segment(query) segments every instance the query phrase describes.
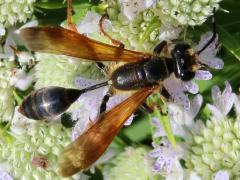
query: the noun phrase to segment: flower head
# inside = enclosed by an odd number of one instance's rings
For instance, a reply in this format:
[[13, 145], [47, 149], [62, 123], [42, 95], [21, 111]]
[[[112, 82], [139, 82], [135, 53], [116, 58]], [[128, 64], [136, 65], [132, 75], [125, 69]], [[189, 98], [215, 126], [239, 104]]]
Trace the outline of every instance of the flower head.
[[23, 91], [27, 90], [32, 84], [34, 79], [33, 74], [34, 73], [29, 73], [27, 74], [24, 70], [20, 69], [16, 69], [16, 68], [12, 70], [13, 74], [10, 80], [10, 84]]
[[34, 4], [35, 0], [28, 0], [14, 1], [4, 0], [0, 2], [0, 23], [1, 23], [6, 27], [12, 26], [19, 22], [22, 23], [26, 22], [27, 19], [30, 18], [33, 12], [33, 2]]
[[133, 20], [137, 14], [138, 15], [141, 12], [147, 9], [155, 3], [155, 1], [153, 0], [122, 0], [119, 2], [121, 6], [121, 11], [124, 16], [126, 16], [129, 20]]
[[40, 62], [34, 67], [36, 71], [35, 75], [37, 80], [35, 86], [37, 89], [42, 87], [51, 86], [60, 86], [68, 88], [72, 87], [73, 89], [74, 85], [74, 80], [75, 76], [80, 75], [85, 75], [86, 77], [98, 79], [102, 77], [101, 73], [93, 63], [83, 62], [77, 62], [65, 56], [53, 55], [52, 54], [36, 53], [36, 60]]
[[212, 113], [211, 119], [207, 121], [205, 126], [203, 126], [197, 130], [192, 131], [193, 137], [187, 141], [188, 146], [189, 150], [185, 157], [186, 163], [187, 168], [192, 170], [205, 179], [209, 179], [213, 177], [220, 179], [230, 179], [239, 178], [238, 169], [239, 171], [239, 162], [240, 158], [239, 145], [239, 141], [240, 123], [238, 117], [235, 119], [229, 117], [228, 112], [232, 109], [234, 96], [232, 92], [231, 87], [226, 81], [224, 90], [222, 94], [217, 86], [212, 88], [213, 105], [208, 104], [208, 108]]
[[109, 31], [112, 37], [123, 42], [125, 46], [129, 49], [141, 51], [152, 52], [153, 48], [162, 40], [169, 40], [176, 39], [179, 35], [181, 31], [181, 27], [176, 27], [167, 21], [163, 23], [161, 15], [154, 15], [154, 8], [150, 8], [156, 1], [148, 1], [144, 0], [138, 1], [131, 1], [125, 0], [121, 2], [115, 2], [108, 0], [106, 1], [109, 6], [107, 10], [112, 26], [112, 30]]
[[[48, 124], [44, 122], [35, 122], [33, 123], [29, 120], [28, 122], [24, 123], [20, 126], [19, 121], [12, 125], [16, 127], [11, 128], [12, 132], [11, 132], [15, 139], [11, 142], [6, 141], [0, 143], [0, 157], [1, 161], [6, 162], [9, 166], [9, 172], [14, 179], [38, 179], [42, 178], [47, 179], [54, 179], [57, 175], [57, 158], [62, 150], [70, 143], [70, 131], [59, 124], [53, 124], [55, 123]], [[17, 119], [25, 121], [23, 117], [19, 114]]]
[[14, 94], [13, 96], [14, 87], [10, 85], [10, 80], [12, 76], [12, 71], [15, 66], [13, 62], [3, 61], [1, 62], [0, 63], [0, 121], [10, 121], [13, 115], [15, 103]]
[[175, 0], [177, 1], [169, 0], [157, 0], [157, 5], [163, 14], [167, 15], [176, 20], [179, 24], [184, 25], [189, 25], [191, 26], [200, 25], [207, 20], [208, 17], [212, 15], [213, 9], [219, 7], [219, 2], [222, 0], [204, 0], [206, 1], [198, 0], [193, 0], [195, 1], [189, 0], [185, 1], [181, 1]]
[[13, 178], [6, 172], [0, 169], [0, 180], [13, 180]]
[[224, 119], [224, 117], [228, 114], [232, 107], [234, 102], [234, 94], [232, 93], [232, 89], [230, 84], [227, 82], [225, 82], [225, 86], [226, 86], [223, 92], [221, 94], [219, 87], [215, 86], [212, 89], [212, 91], [213, 105], [209, 104], [207, 105], [209, 110], [212, 112], [213, 116], [219, 119]]
[[[182, 149], [179, 145], [175, 148], [173, 148], [170, 142], [164, 138], [160, 141], [160, 145], [154, 144], [153, 143], [154, 148], [151, 152], [150, 150], [149, 156], [156, 159], [156, 160], [153, 166], [153, 170], [155, 173], [159, 173], [165, 176], [169, 177], [173, 177], [174, 175], [177, 171], [182, 169], [179, 163], [179, 160], [182, 155], [183, 155]], [[184, 175], [182, 174], [184, 173], [180, 172], [181, 175]]]
[[110, 162], [105, 165], [103, 171], [104, 179], [109, 180], [113, 179], [118, 180], [122, 179], [126, 180], [130, 180], [135, 179], [138, 177], [138, 179], [150, 179], [154, 180], [159, 178], [160, 177], [156, 175], [151, 172], [151, 161], [147, 155], [148, 151], [148, 149], [144, 147], [127, 147], [124, 152], [120, 153], [117, 157], [113, 158]]

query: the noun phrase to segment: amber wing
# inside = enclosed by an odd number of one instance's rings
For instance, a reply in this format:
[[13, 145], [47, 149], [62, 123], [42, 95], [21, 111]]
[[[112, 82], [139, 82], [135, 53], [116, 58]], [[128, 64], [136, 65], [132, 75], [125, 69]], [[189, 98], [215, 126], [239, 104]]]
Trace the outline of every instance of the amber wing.
[[154, 87], [149, 87], [140, 90], [118, 105], [111, 110], [107, 112], [100, 116], [97, 122], [92, 126], [83, 134], [78, 137], [72, 144], [70, 144], [60, 156], [59, 159], [59, 172], [61, 176], [67, 177], [87, 168], [95, 162], [105, 151], [113, 139], [116, 134], [117, 134], [124, 123], [131, 115], [145, 100], [154, 90]]
[[107, 44], [102, 43], [91, 39], [83, 35], [67, 29], [60, 27], [33, 27], [29, 28], [21, 29], [21, 35], [26, 42], [27, 47], [32, 51], [36, 51], [49, 53], [60, 54], [91, 60], [96, 61], [113, 61], [134, 62], [141, 61], [147, 59], [151, 56], [150, 54], [123, 49], [118, 47]]

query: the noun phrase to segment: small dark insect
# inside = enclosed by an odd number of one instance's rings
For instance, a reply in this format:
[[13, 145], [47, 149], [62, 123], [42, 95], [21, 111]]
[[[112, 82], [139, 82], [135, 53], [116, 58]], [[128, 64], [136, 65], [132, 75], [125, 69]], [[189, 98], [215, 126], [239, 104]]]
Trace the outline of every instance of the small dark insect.
[[[71, 22], [71, 1], [69, 1], [68, 15], [68, 19], [70, 30], [59, 27], [37, 27], [22, 29], [21, 34], [29, 49], [35, 51], [67, 55], [86, 59], [97, 62], [100, 67], [104, 69], [104, 65], [99, 62], [104, 61], [125, 62], [125, 64], [117, 68], [110, 73], [108, 81], [81, 90], [75, 89], [67, 89], [60, 87], [49, 87], [37, 90], [25, 98], [20, 108], [20, 112], [26, 116], [33, 119], [39, 119], [50, 118], [61, 114], [82, 94], [88, 91], [104, 86], [110, 86], [110, 92], [104, 96], [100, 109], [101, 114], [96, 123], [67, 147], [61, 155], [59, 161], [60, 169], [59, 171], [62, 176], [67, 177], [87, 168], [95, 162], [104, 152], [130, 115], [140, 107], [144, 102], [149, 95], [156, 91], [162, 91], [162, 82], [174, 72], [175, 76], [183, 81], [191, 80], [195, 75], [196, 70], [200, 68], [201, 65], [197, 58], [200, 53], [206, 49], [211, 42], [213, 42], [216, 36], [216, 24], [213, 20], [213, 36], [200, 51], [194, 52], [190, 45], [185, 43], [178, 43], [172, 48], [171, 53], [166, 56], [161, 56], [162, 51], [165, 51], [169, 48], [165, 40], [155, 47], [153, 54], [133, 51], [125, 49], [123, 44], [113, 39], [103, 30], [102, 25], [103, 18], [100, 21], [100, 29], [102, 33], [111, 39], [114, 44], [118, 44], [119, 47], [106, 44], [90, 39], [81, 34], [77, 33]], [[119, 91], [136, 91], [133, 95], [106, 113], [106, 104], [112, 93]]]
[[44, 169], [47, 170], [49, 166], [49, 162], [47, 158], [43, 156], [37, 156], [33, 157], [32, 161], [32, 165], [35, 167], [39, 167]]

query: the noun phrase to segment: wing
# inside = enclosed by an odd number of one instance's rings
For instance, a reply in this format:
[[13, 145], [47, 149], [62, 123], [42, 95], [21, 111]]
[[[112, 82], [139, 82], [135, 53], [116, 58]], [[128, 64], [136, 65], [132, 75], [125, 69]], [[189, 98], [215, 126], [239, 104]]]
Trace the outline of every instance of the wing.
[[118, 105], [109, 111], [100, 116], [100, 117], [96, 123], [84, 133], [77, 138], [74, 142], [69, 145], [59, 157], [59, 174], [65, 177], [71, 176], [79, 171], [83, 170], [87, 168], [95, 162], [105, 151], [109, 145], [116, 134], [117, 134], [124, 123], [131, 115], [145, 100], [154, 90], [154, 87], [149, 87], [140, 90]]
[[118, 47], [102, 43], [91, 39], [81, 34], [59, 27], [32, 27], [21, 30], [21, 35], [26, 42], [27, 47], [31, 50], [36, 51], [49, 53], [60, 54], [91, 60], [96, 61], [114, 61], [135, 62], [140, 61], [148, 59], [151, 55], [146, 53], [138, 52], [125, 49], [122, 49]]

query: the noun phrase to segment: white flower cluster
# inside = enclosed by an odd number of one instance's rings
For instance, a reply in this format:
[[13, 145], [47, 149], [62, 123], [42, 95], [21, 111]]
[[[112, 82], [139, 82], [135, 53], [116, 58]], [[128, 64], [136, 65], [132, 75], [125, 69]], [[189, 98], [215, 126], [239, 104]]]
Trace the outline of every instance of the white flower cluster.
[[0, 62], [0, 122], [3, 121], [10, 121], [12, 118], [14, 110], [15, 104], [15, 100], [13, 94], [14, 88], [10, 83], [10, 81], [12, 74], [11, 70], [15, 67], [14, 63], [10, 62]]
[[[222, 93], [216, 85], [212, 89], [213, 104], [207, 104], [207, 108], [212, 114], [211, 119], [207, 121], [205, 126], [202, 121], [198, 120], [194, 123], [194, 118], [195, 118], [202, 105], [202, 97], [198, 94], [191, 103], [191, 108], [187, 110], [176, 104], [170, 103], [168, 109], [173, 131], [176, 136], [184, 138], [186, 143], [180, 144], [183, 149], [176, 151], [177, 149], [171, 147], [165, 143], [160, 143], [160, 145], [154, 145], [154, 150], [150, 152], [150, 156], [157, 159], [154, 165], [153, 170], [161, 173], [166, 168], [168, 169], [166, 177], [170, 177], [174, 174], [183, 177], [191, 179], [197, 178], [201, 179], [210, 179], [212, 178], [216, 180], [222, 179], [226, 180], [231, 179], [238, 179], [239, 159], [240, 159], [239, 154], [239, 123], [240, 106], [239, 96], [235, 95], [232, 91], [230, 84], [226, 81], [224, 90]], [[166, 136], [158, 119], [154, 118], [153, 117], [152, 122], [156, 130], [153, 137], [162, 137]], [[188, 169], [183, 169], [180, 173], [179, 169], [182, 166], [175, 168], [172, 164], [177, 163], [180, 159], [184, 159], [186, 161], [185, 165]], [[236, 118], [231, 118], [227, 116], [233, 106], [235, 105]], [[168, 149], [165, 152], [164, 149]]]
[[219, 2], [223, 0], [189, 0], [185, 1], [177, 0], [157, 0], [157, 5], [161, 8], [161, 12], [164, 14], [168, 15], [173, 18], [177, 20], [177, 22], [183, 25], [188, 25], [192, 26], [199, 25], [206, 21], [209, 16], [212, 15], [213, 9], [219, 7]]
[[11, 133], [14, 138], [12, 141], [0, 141], [0, 163], [5, 163], [5, 168], [14, 179], [21, 179], [25, 180], [30, 179], [60, 179], [57, 174], [57, 158], [62, 150], [70, 143], [70, 131], [59, 124], [53, 123], [38, 122], [25, 118], [20, 114], [16, 110], [11, 129]]
[[26, 22], [27, 19], [30, 18], [33, 12], [33, 3], [37, 0], [16, 0], [18, 1], [10, 0], [1, 0], [0, 3], [0, 24], [1, 24], [5, 27], [7, 27], [15, 25], [17, 22], [22, 23]]

